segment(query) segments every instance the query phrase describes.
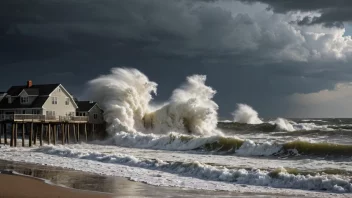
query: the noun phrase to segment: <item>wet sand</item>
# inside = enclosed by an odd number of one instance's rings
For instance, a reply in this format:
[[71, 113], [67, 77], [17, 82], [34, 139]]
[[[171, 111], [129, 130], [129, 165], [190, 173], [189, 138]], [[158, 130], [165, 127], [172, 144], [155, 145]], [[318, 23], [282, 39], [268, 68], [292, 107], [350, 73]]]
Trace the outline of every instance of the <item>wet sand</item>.
[[67, 188], [55, 185], [48, 184], [43, 181], [36, 179], [24, 176], [14, 175], [0, 174], [0, 184], [1, 188], [0, 193], [0, 197], [5, 198], [65, 198], [110, 198], [115, 197], [111, 194], [94, 192], [90, 191], [86, 191]]

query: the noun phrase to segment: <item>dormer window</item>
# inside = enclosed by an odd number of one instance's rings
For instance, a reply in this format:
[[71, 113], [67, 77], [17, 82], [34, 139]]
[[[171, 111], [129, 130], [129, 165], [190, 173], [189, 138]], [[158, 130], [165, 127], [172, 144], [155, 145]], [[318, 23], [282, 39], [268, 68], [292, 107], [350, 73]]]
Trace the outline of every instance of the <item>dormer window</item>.
[[27, 97], [20, 97], [20, 103], [23, 104], [28, 104], [29, 102], [29, 98]]

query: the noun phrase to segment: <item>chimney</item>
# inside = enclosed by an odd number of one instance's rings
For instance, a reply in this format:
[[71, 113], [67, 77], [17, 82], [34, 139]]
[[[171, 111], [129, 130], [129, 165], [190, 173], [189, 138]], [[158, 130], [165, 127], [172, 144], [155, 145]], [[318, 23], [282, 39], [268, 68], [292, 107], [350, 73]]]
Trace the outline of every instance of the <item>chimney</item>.
[[33, 83], [30, 79], [28, 82], [27, 80], [27, 88], [28, 88], [32, 87]]

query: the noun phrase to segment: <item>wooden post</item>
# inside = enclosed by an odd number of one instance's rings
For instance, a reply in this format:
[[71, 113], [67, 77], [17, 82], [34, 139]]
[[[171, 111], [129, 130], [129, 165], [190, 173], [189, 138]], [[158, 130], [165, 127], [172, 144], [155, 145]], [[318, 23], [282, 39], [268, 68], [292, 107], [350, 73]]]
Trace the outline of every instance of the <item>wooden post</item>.
[[49, 122], [48, 127], [48, 143], [50, 146], [51, 136], [51, 126]]
[[8, 144], [7, 135], [7, 125], [5, 122], [4, 127], [4, 144], [7, 145]]
[[77, 140], [79, 143], [80, 139], [80, 125], [78, 122], [77, 127]]
[[14, 139], [14, 147], [17, 147], [17, 143], [18, 129], [18, 123], [15, 123]]
[[70, 125], [68, 122], [67, 127], [67, 144], [71, 143], [70, 142]]
[[34, 145], [36, 145], [36, 143], [38, 132], [38, 126], [36, 123], [35, 127], [34, 136]]
[[95, 124], [92, 124], [92, 131], [93, 141], [95, 138]]
[[62, 134], [62, 145], [66, 144], [65, 143], [65, 124], [61, 124], [60, 126], [60, 130]]
[[74, 143], [77, 143], [76, 128], [76, 127], [74, 123], [72, 124], [73, 128], [74, 139]]
[[14, 145], [14, 136], [15, 126], [13, 122], [12, 125], [12, 131], [11, 135], [10, 146], [13, 147]]
[[2, 144], [2, 139], [3, 127], [3, 123], [0, 123], [0, 144]]
[[23, 123], [22, 126], [22, 147], [26, 146], [25, 145], [25, 126], [26, 128], [25, 123]]
[[29, 138], [29, 147], [32, 147], [33, 137], [33, 122], [31, 122], [31, 126]]
[[53, 129], [53, 131], [54, 135], [53, 133], [54, 141], [54, 145], [56, 145], [57, 129], [57, 125], [55, 123], [53, 126], [54, 131]]
[[43, 146], [43, 138], [44, 128], [44, 124], [41, 124], [40, 138], [40, 146]]
[[84, 125], [85, 129], [84, 127], [85, 132], [85, 136], [86, 142], [88, 142], [87, 131], [87, 124], [85, 123]]

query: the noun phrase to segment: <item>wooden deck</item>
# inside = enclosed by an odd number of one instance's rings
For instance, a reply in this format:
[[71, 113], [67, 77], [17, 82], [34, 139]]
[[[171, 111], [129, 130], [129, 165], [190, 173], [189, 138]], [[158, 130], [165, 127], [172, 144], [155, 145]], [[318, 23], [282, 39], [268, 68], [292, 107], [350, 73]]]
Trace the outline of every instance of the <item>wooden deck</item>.
[[0, 115], [0, 121], [3, 122], [23, 122], [42, 123], [88, 123], [89, 119], [87, 116], [50, 116], [34, 114], [16, 114], [8, 115], [2, 114], [4, 115]]

